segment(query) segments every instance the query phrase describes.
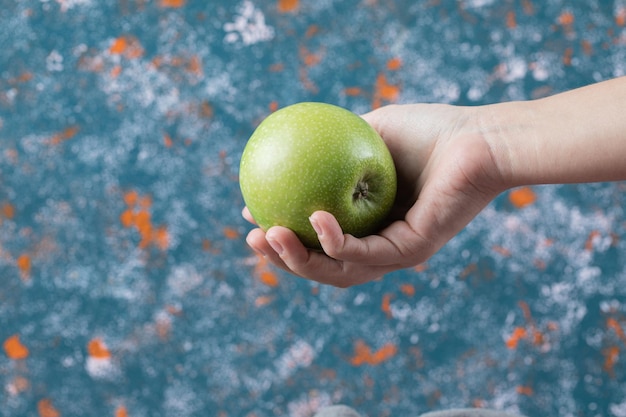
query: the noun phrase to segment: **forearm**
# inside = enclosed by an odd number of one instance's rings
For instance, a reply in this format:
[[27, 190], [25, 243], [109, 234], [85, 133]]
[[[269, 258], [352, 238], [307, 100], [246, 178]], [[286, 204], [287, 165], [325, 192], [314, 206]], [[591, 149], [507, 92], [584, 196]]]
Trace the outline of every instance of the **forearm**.
[[589, 182], [626, 180], [626, 76], [533, 101], [504, 103], [484, 107], [486, 117], [481, 120], [481, 128], [493, 151], [494, 158], [507, 186], [511, 187], [525, 184]]

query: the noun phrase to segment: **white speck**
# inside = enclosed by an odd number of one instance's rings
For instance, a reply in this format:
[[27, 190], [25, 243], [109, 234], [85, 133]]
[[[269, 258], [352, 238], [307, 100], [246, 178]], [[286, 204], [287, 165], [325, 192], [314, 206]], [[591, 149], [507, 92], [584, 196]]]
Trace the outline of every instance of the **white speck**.
[[274, 38], [274, 31], [273, 27], [269, 26], [265, 23], [265, 18], [262, 12], [256, 8], [251, 1], [246, 0], [242, 4], [239, 9], [240, 14], [236, 16], [233, 22], [224, 23], [223, 29], [227, 32], [224, 38], [225, 43], [234, 43], [240, 40], [245, 45], [249, 45], [264, 41], [268, 41]]
[[116, 367], [109, 358], [98, 358], [88, 357], [86, 361], [85, 368], [87, 372], [92, 378], [97, 379], [105, 379], [110, 380], [115, 378], [119, 373], [119, 368]]
[[297, 368], [304, 367], [308, 367], [313, 361], [315, 357], [315, 351], [311, 345], [304, 341], [297, 341], [282, 355], [278, 358], [276, 363], [278, 376], [283, 379], [287, 378], [296, 371]]
[[178, 296], [183, 296], [188, 292], [193, 290], [201, 284], [203, 280], [201, 276], [191, 264], [184, 264], [174, 268], [167, 279], [167, 284], [174, 294]]
[[626, 417], [626, 401], [618, 404], [610, 404], [609, 408], [612, 414], [616, 417]]
[[478, 8], [486, 6], [488, 6], [494, 3], [494, 0], [466, 0], [465, 3], [464, 8], [469, 9], [474, 8]]
[[46, 58], [46, 69], [51, 72], [58, 72], [63, 70], [63, 57], [57, 50], [53, 50]]
[[365, 300], [366, 302], [367, 297], [364, 293], [360, 293], [356, 295], [353, 302], [355, 306], [361, 305]]
[[60, 6], [62, 12], [65, 12], [70, 9], [76, 6], [87, 5], [91, 4], [91, 0], [56, 0], [57, 2]]

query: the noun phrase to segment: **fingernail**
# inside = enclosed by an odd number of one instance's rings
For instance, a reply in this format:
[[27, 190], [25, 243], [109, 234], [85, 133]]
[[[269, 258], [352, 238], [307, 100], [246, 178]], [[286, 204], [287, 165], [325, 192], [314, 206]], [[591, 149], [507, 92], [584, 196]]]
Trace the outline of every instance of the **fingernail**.
[[309, 220], [318, 237], [320, 237], [323, 235], [323, 231], [322, 229], [316, 220], [311, 216], [310, 218], [309, 216]]
[[274, 251], [280, 256], [284, 253], [284, 249], [283, 249], [282, 245], [275, 240], [270, 238], [268, 238], [267, 241]]

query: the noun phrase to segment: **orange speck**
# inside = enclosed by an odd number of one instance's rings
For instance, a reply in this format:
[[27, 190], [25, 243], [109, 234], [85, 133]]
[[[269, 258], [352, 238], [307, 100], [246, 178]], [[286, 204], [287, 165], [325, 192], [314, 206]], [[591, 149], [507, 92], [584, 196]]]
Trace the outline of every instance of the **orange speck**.
[[127, 46], [127, 41], [125, 37], [117, 37], [113, 42], [109, 49], [110, 54], [117, 55], [121, 54], [126, 50]]
[[361, 88], [357, 87], [348, 87], [344, 89], [344, 94], [348, 96], [357, 96], [362, 94], [363, 92]]
[[159, 6], [165, 8], [179, 8], [185, 5], [185, 0], [161, 0]]
[[168, 341], [172, 325], [171, 317], [167, 316], [161, 316], [156, 319], [155, 328], [156, 333], [159, 340], [164, 341]]
[[63, 142], [72, 138], [77, 134], [79, 130], [77, 126], [73, 126], [65, 129], [65, 130], [54, 135], [50, 138], [49, 143], [53, 145], [57, 145]]
[[522, 6], [525, 14], [530, 15], [534, 14], [534, 7], [533, 3], [529, 0], [522, 0]]
[[167, 250], [169, 246], [169, 234], [166, 227], [162, 226], [155, 230], [151, 238], [151, 240], [157, 248], [163, 251]]
[[508, 249], [504, 247], [498, 245], [494, 245], [492, 248], [493, 251], [503, 256], [504, 257], [510, 257], [511, 255], [511, 251]]
[[391, 71], [395, 71], [400, 69], [402, 66], [402, 61], [400, 58], [396, 57], [387, 61], [387, 69]]
[[170, 314], [175, 316], [179, 316], [182, 315], [182, 308], [178, 306], [169, 304], [165, 306], [165, 311]]
[[617, 10], [615, 17], [615, 21], [617, 25], [622, 27], [626, 25], [626, 7], [622, 7]]
[[566, 11], [562, 12], [558, 19], [559, 24], [563, 26], [571, 26], [574, 22], [575, 19], [573, 13], [569, 11]]
[[398, 86], [389, 84], [384, 74], [380, 74], [377, 78], [376, 87], [377, 87], [377, 91], [380, 95], [382, 99], [390, 101], [394, 101], [399, 94], [400, 90]]
[[279, 285], [279, 279], [277, 275], [270, 269], [268, 261], [265, 257], [257, 253], [257, 263], [254, 270], [254, 275], [258, 278], [260, 282], [266, 285], [271, 287], [275, 287]]
[[270, 66], [269, 69], [270, 72], [282, 72], [284, 69], [284, 64], [282, 63], [275, 63]]
[[114, 40], [112, 44], [109, 48], [109, 53], [113, 55], [122, 55], [129, 59], [135, 59], [140, 57], [143, 55], [144, 51], [141, 45], [137, 39], [131, 36], [120, 36]]
[[134, 221], [135, 217], [133, 212], [132, 209], [126, 209], [120, 216], [120, 220], [124, 228], [130, 228], [134, 223]]
[[385, 313], [388, 318], [392, 318], [391, 304], [392, 294], [385, 294], [383, 297], [381, 305], [381, 310]]
[[415, 271], [419, 273], [419, 272], [423, 272], [427, 270], [428, 268], [428, 264], [425, 262], [417, 265], [413, 268], [414, 270]]
[[530, 323], [533, 321], [531, 313], [530, 308], [528, 305], [525, 301], [519, 301], [519, 303], [518, 304], [523, 313], [524, 317], [525, 320]]
[[272, 112], [274, 112], [278, 110], [279, 106], [278, 102], [276, 101], [271, 101], [269, 105], [269, 110]]
[[593, 47], [590, 41], [586, 40], [583, 40], [581, 43], [583, 51], [585, 55], [589, 56], [593, 54]]
[[626, 335], [624, 331], [619, 322], [615, 319], [611, 317], [607, 319], [607, 323], [606, 324], [609, 329], [612, 329], [621, 340], [626, 343]]
[[522, 208], [528, 206], [532, 204], [536, 201], [536, 195], [532, 188], [527, 186], [525, 186], [509, 191], [509, 201], [517, 208]]
[[142, 238], [139, 245], [140, 248], [145, 248], [151, 243], [153, 227], [151, 221], [151, 215], [145, 208], [135, 213], [134, 218], [134, 225], [137, 230]]
[[396, 355], [397, 351], [397, 347], [393, 343], [388, 343], [383, 346], [376, 352], [372, 352], [371, 348], [365, 344], [363, 340], [358, 340], [355, 345], [353, 357], [350, 359], [350, 363], [354, 366], [360, 366], [366, 364], [376, 366]]
[[152, 198], [148, 195], [144, 195], [146, 196], [141, 196], [138, 201], [141, 208], [146, 209], [150, 208], [152, 204]]
[[122, 67], [119, 65], [117, 65], [113, 67], [110, 72], [110, 76], [113, 78], [117, 78], [121, 73], [122, 71]]
[[516, 28], [517, 27], [516, 16], [514, 11], [509, 11], [506, 16], [506, 24], [507, 28], [512, 29]]
[[536, 259], [533, 261], [533, 265], [539, 270], [544, 270], [547, 268], [547, 264], [544, 260], [540, 259]]
[[617, 362], [619, 358], [619, 354], [620, 352], [618, 346], [611, 346], [606, 349], [603, 352], [605, 359], [603, 369], [610, 374], [613, 375], [614, 366]]
[[0, 215], [5, 218], [10, 219], [14, 217], [15, 213], [15, 209], [13, 205], [7, 202], [5, 204], [4, 202], [0, 208]]
[[30, 81], [33, 77], [33, 74], [27, 71], [25, 72], [24, 72], [17, 77], [17, 81], [22, 83]]
[[393, 343], [388, 343], [380, 349], [374, 353], [371, 361], [370, 361], [372, 365], [376, 365], [385, 361], [394, 356], [397, 352], [397, 348]]
[[93, 338], [95, 339], [90, 340], [87, 346], [87, 350], [90, 357], [97, 359], [110, 359], [111, 355], [108, 349], [102, 340], [98, 338]]
[[473, 262], [469, 264], [460, 272], [460, 278], [463, 279], [467, 278], [478, 270], [478, 265], [474, 262]]
[[6, 387], [8, 392], [13, 395], [17, 395], [24, 392], [30, 388], [30, 382], [27, 378], [17, 375], [19, 376], [14, 377], [10, 383]]
[[256, 298], [254, 303], [256, 307], [261, 307], [269, 304], [273, 301], [273, 297], [265, 295], [263, 295]]
[[322, 58], [322, 54], [320, 53], [313, 53], [309, 51], [306, 47], [302, 46], [300, 48], [300, 56], [302, 60], [302, 61], [306, 67], [311, 67], [316, 65], [320, 63]]
[[235, 229], [230, 227], [224, 227], [223, 229], [223, 233], [226, 238], [231, 240], [236, 239], [240, 236], [239, 232]]
[[150, 231], [152, 227], [151, 224], [151, 216], [149, 212], [145, 209], [141, 209], [135, 214], [134, 218], [134, 222], [135, 226], [139, 229], [140, 233], [144, 234]]
[[203, 69], [202, 64], [200, 59], [197, 55], [193, 55], [190, 59], [187, 65], [187, 71], [195, 75], [199, 75], [199, 76], [203, 74]]
[[278, 277], [275, 273], [269, 270], [265, 270], [260, 273], [259, 278], [262, 283], [266, 285], [271, 287], [275, 287], [278, 286], [279, 282]]
[[126, 407], [122, 405], [120, 406], [118, 406], [115, 411], [114, 417], [128, 417], [128, 413]]
[[30, 275], [32, 264], [30, 256], [26, 254], [22, 254], [17, 258], [16, 263], [21, 275], [23, 279], [27, 279]]
[[532, 387], [528, 386], [517, 386], [516, 388], [516, 392], [521, 395], [530, 396], [534, 395], [534, 391]]
[[279, 12], [282, 13], [293, 12], [297, 11], [297, 10], [299, 6], [299, 0], [278, 0], [278, 4], [277, 7]]
[[131, 207], [137, 204], [139, 196], [137, 192], [133, 190], [131, 190], [124, 194], [124, 202], [130, 207]]
[[372, 104], [372, 108], [377, 108], [383, 105], [383, 101], [393, 102], [398, 98], [400, 91], [399, 86], [395, 85], [389, 84], [385, 75], [381, 73], [377, 77], [375, 87], [375, 91]]
[[151, 64], [156, 68], [162, 67], [161, 66], [163, 62], [163, 57], [159, 56], [155, 56], [151, 61]]
[[179, 67], [183, 65], [184, 61], [182, 57], [177, 56], [173, 56], [170, 60], [170, 64], [174, 67]]
[[200, 115], [205, 118], [212, 118], [212, 117], [214, 113], [212, 105], [207, 101], [203, 101], [200, 106]]
[[545, 338], [543, 333], [538, 330], [535, 329], [533, 332], [533, 344], [537, 346], [538, 346], [542, 345], [545, 341]]
[[562, 61], [565, 66], [570, 66], [572, 63], [573, 49], [570, 47], [569, 47], [565, 49], [562, 59]]
[[586, 239], [584, 247], [586, 251], [592, 251], [594, 246], [594, 243], [601, 237], [600, 232], [596, 230], [592, 230]]
[[317, 25], [313, 24], [307, 28], [306, 34], [305, 32], [305, 37], [310, 38], [312, 37], [319, 32], [319, 28]]
[[164, 133], [163, 138], [164, 145], [169, 148], [170, 147], [173, 145], [173, 141], [170, 135], [166, 133]]
[[526, 337], [527, 336], [527, 332], [525, 328], [521, 327], [516, 327], [513, 332], [511, 336], [505, 341], [507, 348], [512, 349], [513, 349], [517, 348], [519, 341]]
[[37, 406], [37, 410], [40, 417], [60, 417], [61, 415], [59, 411], [54, 407], [50, 399], [45, 398], [38, 401]]
[[19, 360], [27, 358], [29, 355], [29, 351], [27, 347], [21, 343], [19, 335], [15, 334], [16, 335], [11, 336], [4, 341], [3, 347], [8, 358], [15, 360]]
[[306, 67], [301, 67], [299, 70], [299, 79], [304, 88], [316, 94], [319, 90], [317, 86], [312, 82], [308, 76], [308, 71], [307, 73]]
[[407, 296], [411, 297], [415, 295], [416, 291], [414, 286], [411, 284], [404, 284], [400, 286], [400, 288], [401, 292]]

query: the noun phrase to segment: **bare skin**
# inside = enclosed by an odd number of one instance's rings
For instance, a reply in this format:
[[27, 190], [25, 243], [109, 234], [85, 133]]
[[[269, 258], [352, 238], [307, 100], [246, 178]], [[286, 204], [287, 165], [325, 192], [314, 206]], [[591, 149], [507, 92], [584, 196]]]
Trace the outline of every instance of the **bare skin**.
[[[311, 214], [310, 220], [317, 233], [324, 252], [308, 251], [288, 228], [276, 226], [265, 232], [256, 227], [247, 236], [247, 243], [277, 266], [299, 276], [339, 287], [347, 287], [378, 279], [388, 272], [417, 265], [427, 260], [460, 231], [487, 205], [499, 194], [513, 187], [523, 185], [626, 180], [626, 76], [537, 100], [468, 107], [432, 104], [389, 105], [362, 116], [381, 134], [391, 152], [398, 174], [398, 198], [393, 212], [396, 220], [377, 234], [358, 239], [343, 232], [331, 213], [320, 211]], [[242, 214], [249, 222], [255, 222], [245, 207]]]

